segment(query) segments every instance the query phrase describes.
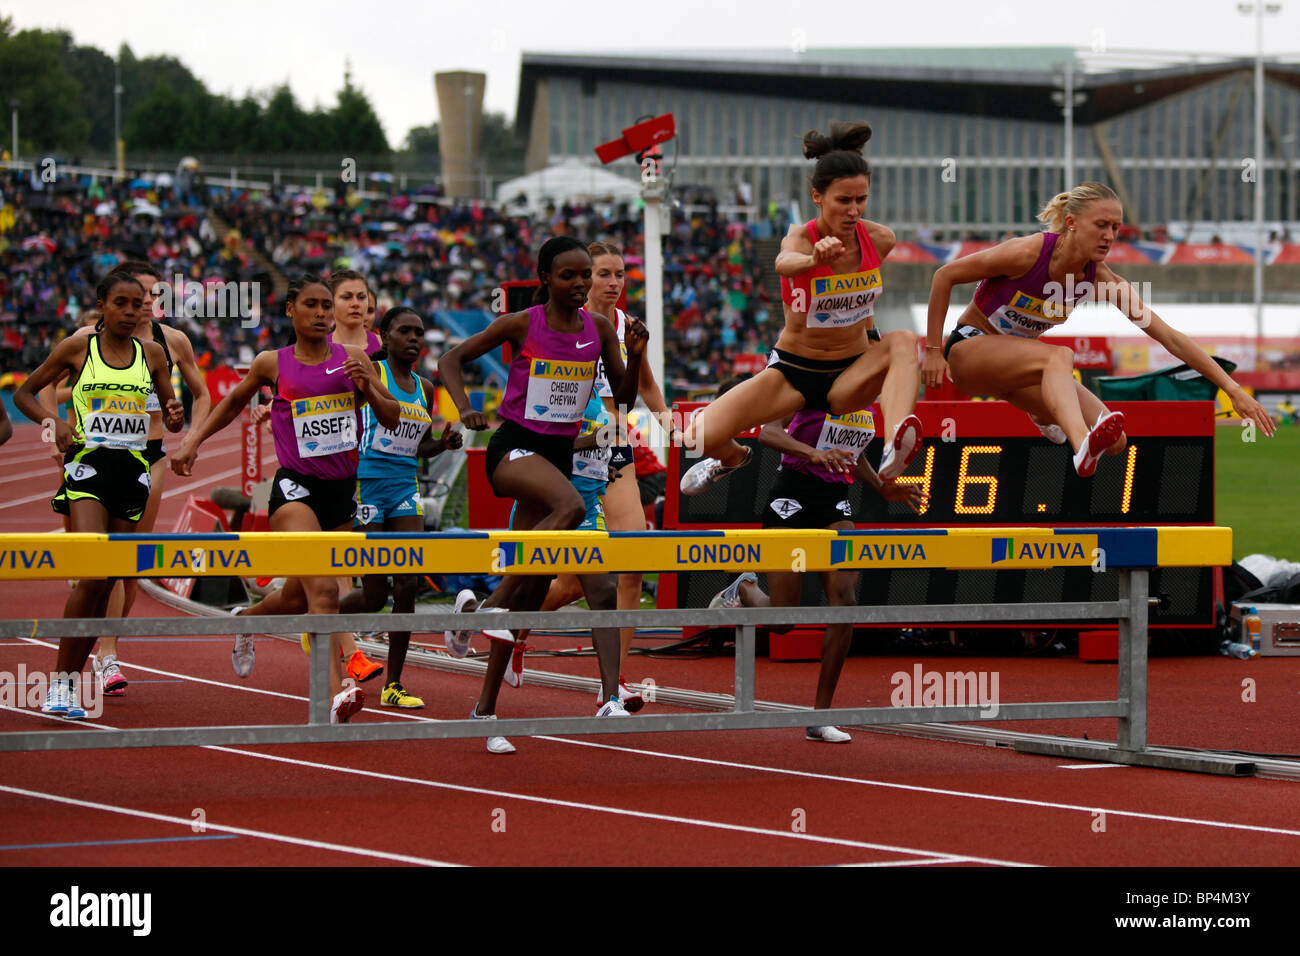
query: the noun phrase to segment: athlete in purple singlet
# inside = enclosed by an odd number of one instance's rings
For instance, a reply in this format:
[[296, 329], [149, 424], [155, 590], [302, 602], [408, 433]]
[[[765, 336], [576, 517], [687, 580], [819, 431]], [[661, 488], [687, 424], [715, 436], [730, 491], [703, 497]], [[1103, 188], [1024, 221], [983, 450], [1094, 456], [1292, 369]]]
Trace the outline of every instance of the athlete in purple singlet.
[[[548, 239], [538, 254], [538, 304], [525, 311], [505, 315], [442, 356], [438, 369], [467, 429], [483, 430], [488, 420], [471, 406], [462, 382], [462, 364], [508, 342], [514, 356], [499, 414], [504, 421], [491, 438], [486, 455], [487, 476], [498, 496], [516, 499], [515, 530], [569, 530], [577, 528], [585, 516], [586, 504], [570, 482], [573, 448], [593, 386], [598, 358], [604, 361], [616, 404], [625, 411], [635, 401], [647, 333], [640, 321], [629, 319], [625, 334], [629, 365], [625, 368], [615, 330], [607, 318], [582, 308], [592, 283], [592, 260], [584, 245], [570, 236]], [[478, 610], [536, 610], [541, 607], [552, 576], [543, 575], [508, 575]], [[470, 716], [477, 719], [494, 718], [498, 691], [512, 654], [514, 635], [504, 628], [480, 628], [493, 642], [479, 702]], [[619, 637], [617, 628], [593, 628], [592, 635], [603, 684], [602, 716], [626, 716], [618, 694]], [[613, 610], [616, 603], [616, 585], [611, 574], [583, 576], [590, 607]], [[469, 631], [446, 632], [449, 649], [463, 656], [468, 648]], [[502, 736], [489, 738], [488, 751], [508, 754], [515, 749]], [[474, 610], [474, 592], [464, 591], [456, 598], [456, 611]]]
[[[328, 341], [333, 314], [332, 296], [324, 282], [310, 275], [289, 285], [285, 309], [293, 324], [296, 340], [290, 347], [257, 354], [247, 375], [188, 437], [171, 460], [175, 473], [189, 476], [202, 442], [231, 423], [263, 385], [275, 391], [270, 420], [280, 467], [275, 476], [268, 508], [272, 532], [350, 531], [354, 522], [357, 462], [357, 409], [367, 401], [384, 427], [397, 428], [401, 409], [382, 384], [371, 360], [358, 348]], [[311, 614], [337, 614], [339, 597], [336, 577], [296, 577], [246, 612], [252, 614], [300, 613], [303, 603]], [[330, 641], [332, 722], [346, 722], [364, 705], [364, 695], [358, 686], [343, 688], [339, 658], [339, 632]], [[232, 661], [239, 676], [246, 677], [254, 664], [252, 635], [237, 635]]]
[[[923, 383], [937, 388], [945, 372], [964, 393], [1001, 398], [1027, 412], [1046, 437], [1059, 444], [1068, 440], [1075, 451], [1074, 466], [1080, 477], [1092, 476], [1102, 454], [1118, 454], [1126, 445], [1123, 413], [1110, 412], [1094, 394], [1073, 379], [1073, 350], [1038, 342], [1040, 335], [1065, 321], [1079, 300], [1110, 301], [1153, 339], [1226, 392], [1238, 414], [1253, 421], [1269, 436], [1275, 431], [1271, 417], [1191, 339], [1168, 325], [1137, 297], [1135, 289], [1110, 270], [1104, 261], [1123, 221], [1122, 207], [1115, 193], [1102, 183], [1086, 182], [1054, 197], [1037, 217], [1048, 225], [1048, 232], [1008, 240], [991, 249], [960, 258], [937, 269], [932, 281]], [[953, 286], [979, 280], [981, 285], [944, 346], [940, 342]]]

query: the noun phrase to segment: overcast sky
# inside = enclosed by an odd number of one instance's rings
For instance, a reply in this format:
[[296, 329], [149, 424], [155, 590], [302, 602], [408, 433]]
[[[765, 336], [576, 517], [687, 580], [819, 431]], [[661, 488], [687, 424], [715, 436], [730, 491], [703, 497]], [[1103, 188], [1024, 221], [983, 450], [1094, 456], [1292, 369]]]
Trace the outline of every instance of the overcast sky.
[[[350, 60], [354, 82], [370, 97], [393, 147], [398, 147], [409, 129], [438, 119], [432, 79], [434, 72], [465, 69], [487, 73], [486, 107], [514, 116], [521, 51], [609, 53], [631, 50], [735, 47], [789, 49], [798, 30], [808, 47], [947, 46], [1068, 46], [1246, 55], [1255, 53], [1254, 18], [1239, 14], [1235, 0], [1098, 0], [1089, 4], [1015, 0], [993, 0], [978, 7], [967, 0], [852, 1], [814, 6], [804, 0], [661, 0], [602, 3], [540, 3], [535, 0], [328, 0], [223, 0], [212, 2], [134, 0], [130, 4], [90, 0], [12, 0], [3, 7], [18, 28], [67, 29], [79, 44], [96, 46], [110, 55], [125, 41], [137, 56], [170, 55], [179, 59], [213, 91], [241, 97], [247, 90], [264, 91], [287, 80], [302, 105], [331, 104]], [[1275, 55], [1300, 50], [1300, 0], [1285, 0], [1281, 13], [1266, 18], [1264, 52]]]

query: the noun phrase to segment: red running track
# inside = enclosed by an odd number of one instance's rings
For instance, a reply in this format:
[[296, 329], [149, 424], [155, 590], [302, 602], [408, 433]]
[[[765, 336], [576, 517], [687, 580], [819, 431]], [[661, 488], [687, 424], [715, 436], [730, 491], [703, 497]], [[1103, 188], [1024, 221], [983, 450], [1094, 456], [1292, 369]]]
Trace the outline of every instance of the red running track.
[[[518, 754], [490, 756], [480, 740], [0, 754], [0, 863], [11, 865], [356, 865], [360, 864], [657, 865], [844, 864], [927, 867], [972, 864], [1086, 865], [1296, 865], [1300, 860], [1294, 784], [1067, 762], [1004, 751], [858, 730], [851, 745], [808, 744], [796, 730], [517, 739]], [[229, 639], [124, 639], [128, 692], [83, 726], [133, 727], [305, 721], [306, 660], [295, 643], [259, 640], [257, 669], [243, 682], [229, 670]], [[1159, 659], [1151, 662], [1152, 741], [1282, 751], [1296, 719], [1296, 660], [1273, 658], [1244, 663], [1221, 659]], [[1062, 660], [926, 658], [925, 669], [998, 670], [1002, 700], [1113, 698], [1114, 668]], [[370, 705], [359, 721], [462, 718], [477, 696], [477, 678], [409, 667], [404, 683], [429, 703], [425, 711], [399, 714]], [[729, 692], [731, 661], [637, 659], [632, 679]], [[529, 686], [502, 690], [501, 712], [512, 716], [590, 714], [595, 700], [572, 691]], [[914, 663], [901, 658], [851, 658], [837, 702], [885, 703], [891, 674]], [[758, 696], [803, 704], [814, 686], [816, 665], [758, 663]], [[66, 583], [2, 584], [4, 605], [46, 615], [59, 614]], [[0, 670], [49, 669], [54, 647], [27, 641], [0, 642]], [[44, 500], [0, 511], [3, 530], [49, 530], [55, 523]], [[1007, 723], [1017, 729], [1114, 737], [1113, 720]], [[0, 732], [68, 725], [24, 706], [0, 709]], [[206, 454], [192, 480], [173, 479], [169, 490], [194, 482], [199, 494], [230, 464]], [[593, 661], [542, 659], [529, 666], [593, 674]], [[168, 617], [175, 613], [141, 596], [135, 614]], [[1257, 681], [1257, 702], [1240, 701], [1243, 676]], [[184, 497], [167, 498], [159, 528], [166, 527]], [[34, 494], [34, 479], [24, 479], [21, 498]]]

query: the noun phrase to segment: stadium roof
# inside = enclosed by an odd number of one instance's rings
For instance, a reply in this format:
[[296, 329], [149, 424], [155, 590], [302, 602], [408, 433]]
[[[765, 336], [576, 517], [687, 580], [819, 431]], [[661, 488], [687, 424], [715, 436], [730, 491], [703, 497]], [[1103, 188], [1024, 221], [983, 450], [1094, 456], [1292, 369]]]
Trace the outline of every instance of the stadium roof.
[[[814, 49], [799, 53], [789, 50], [744, 50], [646, 51], [608, 55], [523, 52], [515, 130], [529, 130], [538, 81], [548, 76], [570, 76], [591, 83], [613, 78], [642, 84], [718, 91], [757, 96], [820, 99], [833, 98], [880, 106], [1058, 122], [1065, 61], [1074, 61], [1074, 86], [1086, 98], [1075, 108], [1076, 123], [1096, 123], [1254, 66], [1250, 58], [1217, 58], [1210, 62], [1185, 62], [1158, 66], [1169, 54], [1126, 59], [1144, 64], [1141, 68], [1111, 69], [1097, 64], [1126, 58], [1118, 52], [1094, 58], [1068, 47], [955, 47], [933, 48]], [[1300, 64], [1268, 63], [1269, 78], [1300, 88]]]

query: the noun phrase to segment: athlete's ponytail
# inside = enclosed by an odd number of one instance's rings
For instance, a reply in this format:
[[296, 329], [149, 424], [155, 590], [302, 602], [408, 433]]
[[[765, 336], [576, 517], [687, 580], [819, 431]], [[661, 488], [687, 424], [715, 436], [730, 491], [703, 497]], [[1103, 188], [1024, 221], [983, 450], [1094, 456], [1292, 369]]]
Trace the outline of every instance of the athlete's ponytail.
[[811, 180], [812, 187], [819, 192], [825, 192], [835, 180], [862, 175], [871, 178], [871, 169], [861, 153], [872, 134], [872, 127], [865, 122], [834, 122], [828, 136], [812, 129], [804, 135], [802, 145], [804, 158], [817, 160]]
[[563, 253], [577, 249], [586, 252], [586, 248], [580, 240], [570, 236], [557, 236], [549, 239], [543, 244], [538, 254], [537, 273], [540, 284], [533, 297], [533, 304], [545, 304], [549, 299], [549, 289], [543, 275], [551, 272], [554, 259]]
[[1066, 228], [1066, 216], [1071, 215], [1078, 217], [1093, 201], [1106, 200], [1118, 200], [1116, 193], [1104, 184], [1096, 182], [1083, 182], [1069, 191], [1057, 194], [1045, 205], [1036, 218], [1047, 224], [1050, 231], [1057, 234], [1063, 233]]

